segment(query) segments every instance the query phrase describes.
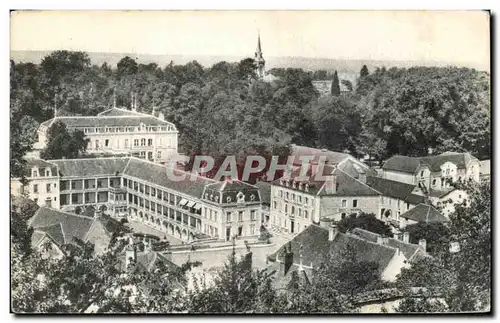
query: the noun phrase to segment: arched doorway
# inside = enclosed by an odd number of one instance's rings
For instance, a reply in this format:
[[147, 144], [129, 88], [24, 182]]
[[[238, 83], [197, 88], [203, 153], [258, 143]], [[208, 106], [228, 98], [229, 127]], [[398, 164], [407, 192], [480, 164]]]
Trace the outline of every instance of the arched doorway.
[[192, 231], [191, 233], [190, 231], [189, 236], [189, 241], [191, 241], [195, 240], [195, 237]]
[[181, 233], [181, 239], [185, 241], [187, 241], [188, 237], [188, 234], [186, 229], [183, 229]]
[[142, 211], [139, 211], [139, 217], [142, 221], [143, 219], [143, 215]]
[[181, 238], [181, 232], [179, 228], [180, 227], [175, 227], [174, 234], [175, 237], [180, 238]]

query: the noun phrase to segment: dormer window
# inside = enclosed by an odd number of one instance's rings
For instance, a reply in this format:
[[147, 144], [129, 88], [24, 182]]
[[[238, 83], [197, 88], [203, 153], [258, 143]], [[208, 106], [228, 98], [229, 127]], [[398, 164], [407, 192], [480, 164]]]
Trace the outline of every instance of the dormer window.
[[242, 192], [238, 192], [237, 197], [238, 204], [239, 203], [243, 203], [244, 201], [244, 194]]
[[255, 200], [255, 196], [253, 193], [250, 197], [250, 200], [253, 201]]
[[38, 169], [34, 168], [33, 170], [32, 168], [32, 177], [38, 177]]
[[48, 169], [45, 170], [45, 175], [46, 177], [50, 177], [51, 176], [51, 172], [49, 167]]
[[230, 196], [229, 195], [226, 199], [227, 203], [231, 203], [232, 201], [232, 200]]
[[309, 190], [309, 184], [306, 184], [305, 187], [305, 191], [308, 192]]

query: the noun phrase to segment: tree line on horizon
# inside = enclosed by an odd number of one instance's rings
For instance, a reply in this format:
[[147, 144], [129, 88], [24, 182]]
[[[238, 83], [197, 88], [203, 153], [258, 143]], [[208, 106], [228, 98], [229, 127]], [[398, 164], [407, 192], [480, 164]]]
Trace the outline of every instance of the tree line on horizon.
[[[418, 156], [447, 151], [469, 152], [481, 159], [490, 158], [491, 117], [489, 74], [472, 69], [451, 67], [378, 68], [370, 72], [364, 65], [352, 92], [340, 95], [338, 75], [322, 71], [308, 71], [292, 68], [278, 68], [270, 71], [279, 79], [270, 83], [256, 79], [254, 59], [247, 58], [235, 63], [221, 62], [205, 68], [195, 61], [180, 66], [170, 62], [163, 67], [156, 64], [139, 64], [128, 56], [121, 59], [116, 66], [93, 64], [85, 52], [55, 51], [43, 58], [40, 64], [10, 62], [11, 170], [11, 175], [18, 175], [22, 166], [22, 157], [35, 140], [34, 133], [40, 123], [53, 117], [55, 108], [58, 115], [95, 115], [113, 106], [131, 107], [133, 93], [136, 97], [138, 110], [145, 113], [162, 112], [167, 120], [173, 122], [179, 130], [179, 152], [189, 155], [206, 154], [222, 159], [227, 155], [235, 155], [242, 161], [246, 155], [288, 155], [290, 143], [352, 153], [356, 157], [369, 156], [379, 161], [396, 154]], [[333, 79], [332, 95], [320, 97], [311, 83], [312, 79]]]

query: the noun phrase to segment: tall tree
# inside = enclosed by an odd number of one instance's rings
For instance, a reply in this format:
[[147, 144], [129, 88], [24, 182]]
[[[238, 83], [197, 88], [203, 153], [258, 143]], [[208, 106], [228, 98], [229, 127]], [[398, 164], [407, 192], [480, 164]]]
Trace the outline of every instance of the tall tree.
[[362, 78], [369, 75], [369, 71], [366, 65], [363, 65], [360, 71], [360, 77]]
[[60, 121], [56, 121], [48, 130], [47, 138], [48, 142], [46, 148], [42, 151], [40, 155], [42, 159], [48, 159], [77, 158], [86, 152], [89, 139], [87, 139], [82, 131], [78, 130], [71, 132], [68, 131], [66, 125]]
[[333, 78], [332, 84], [331, 91], [332, 96], [339, 96], [340, 94], [340, 84], [337, 71], [335, 71]]

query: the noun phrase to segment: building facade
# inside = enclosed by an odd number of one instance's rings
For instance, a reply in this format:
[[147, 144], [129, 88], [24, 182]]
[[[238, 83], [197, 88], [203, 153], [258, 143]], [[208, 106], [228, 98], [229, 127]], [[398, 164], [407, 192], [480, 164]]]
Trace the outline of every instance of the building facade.
[[[89, 206], [99, 211], [117, 217], [129, 217], [184, 241], [190, 241], [202, 239], [229, 240], [234, 237], [252, 237], [258, 235], [262, 219], [261, 197], [258, 187], [239, 181], [228, 181], [220, 182], [178, 170], [172, 170], [170, 175], [167, 166], [133, 157], [116, 157], [86, 159], [39, 161], [56, 169], [58, 176], [53, 179], [58, 191], [53, 193], [57, 203], [49, 206], [80, 214]], [[24, 187], [24, 191], [30, 196], [38, 196], [31, 190], [45, 180], [34, 176]], [[185, 177], [178, 181], [171, 178], [172, 174]], [[13, 193], [21, 194], [21, 188]], [[43, 203], [39, 198], [38, 203]]]
[[177, 155], [178, 139], [178, 132], [174, 124], [164, 120], [161, 113], [159, 117], [121, 108], [112, 108], [92, 117], [84, 116], [58, 117], [43, 122], [37, 131], [38, 141], [35, 146], [38, 150], [46, 147], [48, 130], [57, 121], [63, 122], [70, 131], [79, 130], [83, 132], [89, 140], [87, 149], [88, 153], [100, 153], [125, 154], [157, 162], [166, 162], [171, 157]]

